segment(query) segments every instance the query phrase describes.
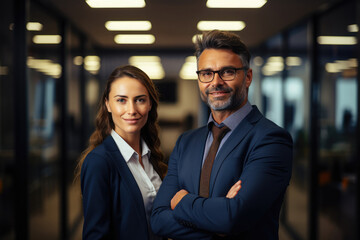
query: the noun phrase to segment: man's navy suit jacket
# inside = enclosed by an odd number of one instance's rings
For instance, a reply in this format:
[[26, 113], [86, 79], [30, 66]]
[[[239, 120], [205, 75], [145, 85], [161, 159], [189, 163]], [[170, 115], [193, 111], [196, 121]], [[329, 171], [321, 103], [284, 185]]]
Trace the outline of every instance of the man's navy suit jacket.
[[81, 186], [83, 197], [84, 218], [83, 239], [125, 239], [144, 240], [148, 239], [148, 227], [143, 200], [140, 190], [131, 172], [121, 154], [115, 142], [110, 135], [101, 144], [88, 154], [82, 166], [81, 177]]
[[[267, 119], [258, 110], [254, 105], [252, 110], [233, 131], [217, 154], [212, 170], [210, 182], [210, 193], [209, 198], [198, 197], [199, 182], [206, 139], [209, 131], [207, 126], [184, 133], [178, 140], [169, 161], [168, 173], [162, 184], [155, 200], [151, 220], [151, 227], [156, 234], [174, 239], [208, 239], [217, 238], [217, 234], [225, 235], [229, 239], [278, 239], [279, 214], [285, 192], [291, 176], [292, 162], [292, 138], [286, 131]], [[172, 211], [170, 207], [170, 202], [175, 193], [183, 188], [189, 192]], [[242, 187], [234, 199], [229, 199], [225, 197], [232, 185], [240, 179], [242, 183]]]

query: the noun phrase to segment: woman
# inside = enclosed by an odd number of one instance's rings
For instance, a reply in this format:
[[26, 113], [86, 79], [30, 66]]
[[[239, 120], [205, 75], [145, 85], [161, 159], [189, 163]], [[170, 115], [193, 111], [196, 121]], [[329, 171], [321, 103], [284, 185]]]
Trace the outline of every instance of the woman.
[[150, 231], [149, 220], [153, 202], [162, 180], [166, 173], [166, 166], [163, 162], [163, 156], [159, 148], [160, 144], [157, 121], [158, 94], [153, 83], [143, 71], [133, 66], [123, 66], [115, 69], [110, 76], [101, 99], [98, 113], [96, 119], [96, 128], [90, 139], [89, 147], [84, 151], [78, 165], [78, 175], [81, 175], [81, 187], [83, 198], [84, 218], [83, 239], [159, 239]]

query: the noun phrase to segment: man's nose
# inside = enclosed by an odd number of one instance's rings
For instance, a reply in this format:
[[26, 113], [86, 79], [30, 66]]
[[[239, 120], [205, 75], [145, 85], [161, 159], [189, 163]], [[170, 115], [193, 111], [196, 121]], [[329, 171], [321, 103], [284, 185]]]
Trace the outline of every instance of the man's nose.
[[219, 72], [215, 73], [214, 72], [214, 77], [212, 82], [210, 83], [214, 86], [223, 85], [224, 83], [225, 82], [221, 79], [220, 74]]

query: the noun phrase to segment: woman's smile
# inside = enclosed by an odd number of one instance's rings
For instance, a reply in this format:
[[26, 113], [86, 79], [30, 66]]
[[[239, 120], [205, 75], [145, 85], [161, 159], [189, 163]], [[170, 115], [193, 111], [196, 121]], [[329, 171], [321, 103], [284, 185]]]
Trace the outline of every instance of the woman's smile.
[[111, 89], [109, 93], [109, 99], [105, 102], [109, 113], [111, 113], [112, 117], [115, 127], [115, 131], [124, 139], [136, 137], [140, 137], [141, 130], [146, 123], [148, 118], [148, 114], [151, 109], [151, 103], [150, 99], [149, 94], [146, 88], [139, 80], [129, 77], [122, 77], [113, 82]]

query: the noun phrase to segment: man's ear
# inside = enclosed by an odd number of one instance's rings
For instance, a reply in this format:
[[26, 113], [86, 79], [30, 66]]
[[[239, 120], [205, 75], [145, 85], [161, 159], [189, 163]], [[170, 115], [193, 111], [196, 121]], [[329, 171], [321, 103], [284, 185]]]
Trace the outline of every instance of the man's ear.
[[251, 86], [252, 78], [252, 70], [253, 69], [249, 68], [246, 73], [246, 77], [245, 82], [246, 80], [245, 85], [246, 83], [246, 88], [249, 88], [250, 84]]

